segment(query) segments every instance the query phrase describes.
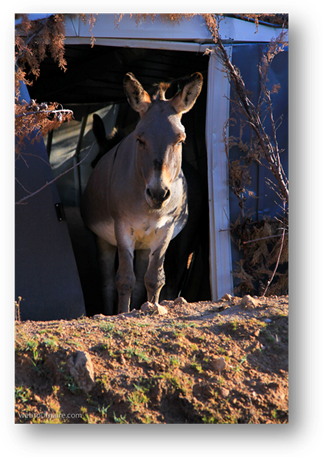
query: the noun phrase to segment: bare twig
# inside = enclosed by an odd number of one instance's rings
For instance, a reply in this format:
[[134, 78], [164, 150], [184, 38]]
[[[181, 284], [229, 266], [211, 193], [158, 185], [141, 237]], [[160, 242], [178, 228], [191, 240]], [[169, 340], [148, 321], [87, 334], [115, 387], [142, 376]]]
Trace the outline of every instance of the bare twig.
[[37, 190], [24, 197], [15, 203], [17, 205], [24, 203], [25, 201], [31, 197], [32, 197], [37, 194], [45, 188], [52, 184], [53, 183], [58, 179], [69, 172], [74, 169], [78, 166], [83, 162], [84, 162], [91, 152], [94, 144], [93, 142], [90, 149], [87, 153], [82, 160], [81, 160], [76, 164], [56, 177], [50, 181]]
[[23, 152], [23, 153], [20, 152], [18, 156], [17, 155], [16, 160], [20, 160], [18, 159], [23, 158], [25, 164], [29, 169], [29, 166], [26, 159], [24, 159], [25, 156], [31, 157], [35, 157], [40, 160], [46, 164], [46, 166], [50, 167], [50, 163], [45, 159], [36, 154]]
[[277, 237], [281, 237], [283, 235], [279, 234], [277, 235], [273, 235], [259, 238], [250, 240], [248, 241], [243, 241], [243, 244], [247, 244], [260, 241], [263, 240]]
[[15, 177], [16, 182], [19, 184], [26, 193], [31, 194], [31, 192], [27, 189], [25, 188], [23, 184], [19, 181], [17, 177]]
[[280, 260], [284, 242], [284, 238], [286, 229], [284, 227], [281, 237], [281, 243], [280, 248], [277, 259], [276, 263], [275, 268], [270, 279], [271, 280], [268, 280], [265, 290], [260, 298], [264, 298], [267, 292], [269, 287], [273, 280], [277, 270]]
[[[279, 265], [282, 252], [284, 243], [285, 232], [286, 232], [285, 224], [283, 221], [283, 231], [281, 237], [281, 242], [279, 251], [275, 267], [271, 277], [268, 281], [265, 289], [261, 297], [262, 298], [264, 298], [267, 292], [269, 287], [273, 280], [277, 271]], [[285, 200], [283, 203], [284, 209], [285, 212], [285, 207], [286, 203]]]

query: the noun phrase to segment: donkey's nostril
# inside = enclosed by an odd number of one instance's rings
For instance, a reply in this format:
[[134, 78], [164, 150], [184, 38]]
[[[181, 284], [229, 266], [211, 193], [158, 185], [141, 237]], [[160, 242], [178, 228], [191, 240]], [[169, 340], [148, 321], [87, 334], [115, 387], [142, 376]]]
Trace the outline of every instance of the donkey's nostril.
[[164, 196], [164, 200], [168, 199], [170, 195], [170, 191], [171, 190], [167, 189], [165, 195]]
[[148, 186], [146, 190], [147, 195], [151, 198], [153, 198], [153, 197], [149, 188]]

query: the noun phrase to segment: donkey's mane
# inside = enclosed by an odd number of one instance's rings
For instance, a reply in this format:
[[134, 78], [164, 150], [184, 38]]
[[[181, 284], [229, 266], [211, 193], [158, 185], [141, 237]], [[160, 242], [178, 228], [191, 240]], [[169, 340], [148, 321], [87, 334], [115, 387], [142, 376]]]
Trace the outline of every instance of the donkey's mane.
[[158, 84], [157, 89], [154, 95], [152, 96], [153, 100], [166, 100], [165, 94], [168, 88], [170, 87], [171, 83], [162, 82]]

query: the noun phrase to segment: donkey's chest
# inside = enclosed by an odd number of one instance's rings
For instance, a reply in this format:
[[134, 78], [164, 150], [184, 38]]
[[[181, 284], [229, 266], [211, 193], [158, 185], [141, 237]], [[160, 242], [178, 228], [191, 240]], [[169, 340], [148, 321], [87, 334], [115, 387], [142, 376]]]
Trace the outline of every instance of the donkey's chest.
[[171, 218], [168, 216], [164, 216], [157, 219], [147, 219], [131, 221], [129, 228], [129, 234], [132, 238], [135, 249], [149, 249], [154, 242], [161, 237], [162, 237], [165, 231], [171, 224]]
[[[173, 220], [171, 216], [161, 216], [163, 217], [150, 219], [148, 218], [132, 218], [124, 219], [121, 223], [112, 219], [102, 227], [102, 232], [97, 234], [107, 240], [111, 244], [116, 246], [118, 245], [116, 231], [118, 231], [120, 237], [128, 244], [132, 245], [136, 249], [150, 249], [153, 244], [154, 244], [164, 237], [166, 231], [172, 226]], [[115, 226], [119, 224], [122, 228], [121, 230], [117, 230]]]

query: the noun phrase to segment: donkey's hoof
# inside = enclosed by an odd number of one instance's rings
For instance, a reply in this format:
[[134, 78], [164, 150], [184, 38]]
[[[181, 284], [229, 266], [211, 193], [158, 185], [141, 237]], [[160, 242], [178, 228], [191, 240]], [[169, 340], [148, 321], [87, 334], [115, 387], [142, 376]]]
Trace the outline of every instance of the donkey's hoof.
[[152, 311], [154, 308], [154, 304], [150, 302], [146, 301], [148, 302], [146, 302], [142, 305], [140, 309], [144, 312], [148, 311]]
[[158, 314], [161, 315], [163, 315], [168, 314], [168, 310], [166, 309], [167, 308], [158, 304], [154, 304], [153, 307], [153, 311]]

